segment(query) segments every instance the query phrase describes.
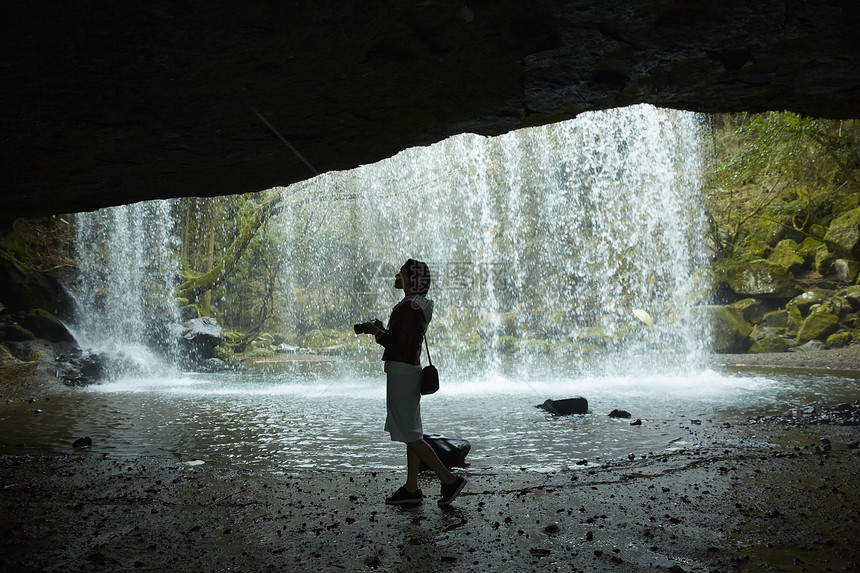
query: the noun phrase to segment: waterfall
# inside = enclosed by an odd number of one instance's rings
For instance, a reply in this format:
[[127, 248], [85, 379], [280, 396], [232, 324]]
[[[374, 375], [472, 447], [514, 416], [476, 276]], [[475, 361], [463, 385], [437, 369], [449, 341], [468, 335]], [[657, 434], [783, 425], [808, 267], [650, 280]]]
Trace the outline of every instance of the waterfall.
[[[576, 368], [586, 372], [694, 367], [709, 337], [692, 312], [707, 285], [701, 188], [700, 116], [643, 105], [581, 115], [573, 120], [490, 138], [466, 134], [426, 147], [409, 149], [387, 160], [344, 172], [331, 172], [284, 189], [281, 207], [283, 278], [279, 323], [297, 346], [311, 332], [349, 332], [352, 324], [376, 317], [384, 320], [401, 295], [393, 290], [393, 276], [408, 257], [428, 261], [434, 277], [429, 296], [436, 301], [436, 313], [428, 335], [440, 364], [454, 365], [463, 376], [500, 372], [526, 373], [542, 368]], [[153, 201], [76, 215], [77, 241], [81, 266], [75, 290], [80, 304], [76, 332], [83, 346], [142, 357], [137, 362], [155, 364], [151, 348], [170, 363], [178, 358], [170, 325], [180, 322], [173, 294], [178, 271], [177, 202]], [[648, 313], [653, 323], [647, 326], [633, 311]], [[223, 304], [234, 304], [225, 292]]]
[[110, 362], [115, 366], [122, 364], [120, 373], [128, 374], [130, 368], [143, 373], [155, 371], [176, 358], [175, 338], [169, 331], [171, 325], [178, 323], [178, 309], [173, 295], [178, 269], [176, 254], [178, 242], [174, 232], [173, 201], [163, 200], [109, 208], [89, 213], [79, 213], [75, 216], [76, 244], [80, 268], [73, 290], [77, 300], [76, 336], [83, 347], [124, 359]]
[[[409, 257], [428, 261], [434, 276], [430, 294], [438, 309], [429, 333], [431, 341], [447, 350], [438, 356], [458, 356], [460, 368], [495, 369], [507, 360], [523, 369], [546, 363], [548, 358], [570, 357], [583, 368], [627, 368], [629, 362], [648, 369], [694, 365], [708, 336], [690, 311], [704, 293], [706, 260], [701, 190], [700, 116], [642, 105], [581, 115], [573, 120], [489, 138], [472, 135], [456, 136], [432, 146], [405, 150], [391, 159], [346, 172], [330, 173], [288, 188], [290, 203], [283, 222], [293, 244], [284, 254], [292, 323], [334, 328], [376, 316], [384, 320], [398, 296], [391, 288], [395, 271]], [[634, 317], [634, 309], [645, 310], [653, 320], [651, 327]]]

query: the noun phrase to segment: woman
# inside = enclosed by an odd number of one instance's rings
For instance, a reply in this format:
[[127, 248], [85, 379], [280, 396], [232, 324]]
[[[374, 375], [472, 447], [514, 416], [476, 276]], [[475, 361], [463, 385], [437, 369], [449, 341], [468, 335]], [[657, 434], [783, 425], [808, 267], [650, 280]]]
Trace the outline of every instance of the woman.
[[387, 329], [378, 320], [368, 326], [367, 332], [375, 335], [376, 341], [385, 348], [383, 355], [387, 377], [387, 414], [385, 430], [390, 432], [391, 440], [405, 442], [407, 449], [407, 479], [405, 484], [386, 500], [387, 504], [398, 505], [419, 504], [423, 502], [423, 493], [418, 487], [418, 473], [422, 461], [435, 472], [441, 483], [441, 497], [438, 501], [439, 506], [449, 505], [462, 490], [466, 482], [464, 478], [454, 475], [445, 467], [429, 444], [423, 440], [423, 431], [420, 413], [421, 346], [427, 326], [432, 317], [433, 301], [426, 297], [430, 284], [429, 267], [423, 262], [409, 259], [401, 268], [395, 279], [395, 288], [404, 290], [405, 297], [392, 310]]

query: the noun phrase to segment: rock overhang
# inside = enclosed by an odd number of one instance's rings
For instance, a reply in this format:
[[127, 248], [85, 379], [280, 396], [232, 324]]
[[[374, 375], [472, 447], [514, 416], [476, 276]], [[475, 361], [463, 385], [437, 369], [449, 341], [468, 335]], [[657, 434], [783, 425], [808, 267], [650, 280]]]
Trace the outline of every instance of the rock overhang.
[[752, 3], [737, 0], [691, 3], [680, 0], [623, 1], [441, 2], [379, 4], [322, 2], [290, 5], [256, 1], [231, 4], [152, 2], [137, 6], [93, 1], [64, 6], [37, 0], [11, 10], [3, 53], [3, 219], [79, 211], [164, 197], [220, 195], [256, 191], [305, 179], [319, 172], [346, 169], [386, 158], [407, 147], [430, 144], [463, 131], [489, 135], [570, 118], [587, 111], [641, 103], [704, 112], [787, 110], [823, 117], [860, 118], [860, 4], [847, 1], [788, 3], [768, 0]]

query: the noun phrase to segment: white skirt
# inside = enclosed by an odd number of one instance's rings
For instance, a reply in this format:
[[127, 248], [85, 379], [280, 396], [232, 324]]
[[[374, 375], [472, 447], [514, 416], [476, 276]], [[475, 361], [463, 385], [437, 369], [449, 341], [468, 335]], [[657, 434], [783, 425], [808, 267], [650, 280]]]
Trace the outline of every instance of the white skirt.
[[420, 365], [414, 365], [393, 361], [386, 361], [384, 370], [387, 374], [387, 386], [386, 399], [387, 415], [384, 429], [389, 432], [392, 441], [411, 442], [423, 439], [423, 429], [420, 411], [420, 382], [422, 369]]

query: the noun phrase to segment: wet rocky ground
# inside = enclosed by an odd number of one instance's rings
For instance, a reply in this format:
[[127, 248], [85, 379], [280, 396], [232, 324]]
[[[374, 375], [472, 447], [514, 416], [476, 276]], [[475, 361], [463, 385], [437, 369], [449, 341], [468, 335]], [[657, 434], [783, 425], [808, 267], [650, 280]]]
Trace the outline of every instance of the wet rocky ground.
[[[451, 507], [441, 508], [434, 502], [438, 487], [427, 474], [421, 484], [428, 498], [422, 506], [407, 508], [386, 506], [383, 498], [401, 485], [402, 475], [368, 471], [334, 472], [245, 471], [242, 467], [145, 458], [128, 459], [81, 448], [50, 456], [0, 456], [0, 572], [75, 571], [630, 571], [720, 572], [733, 571], [860, 571], [860, 426], [819, 418], [844, 411], [845, 405], [815, 405], [819, 422], [787, 408], [785, 416], [754, 418], [734, 424], [704, 420], [675, 420], [668, 423], [674, 430], [663, 451], [638, 451], [633, 444], [629, 456], [551, 473], [524, 470], [510, 474], [466, 468], [467, 487]], [[844, 356], [821, 366], [850, 371]]]
[[[440, 509], [430, 494], [423, 506], [408, 508], [385, 506], [384, 497], [400, 485], [400, 476], [364, 471], [354, 473], [245, 471], [240, 468], [145, 459], [117, 459], [85, 450], [48, 457], [0, 457], [0, 570], [5, 571], [512, 571], [860, 571], [860, 496], [856, 485], [860, 472], [859, 450], [848, 447], [860, 437], [858, 426], [801, 427], [764, 423], [731, 427], [704, 421], [678, 421], [675, 449], [652, 453], [631, 451], [629, 458], [557, 473], [464, 471], [470, 483], [452, 506]], [[436, 493], [437, 486], [425, 475], [421, 481], [426, 494]]]

